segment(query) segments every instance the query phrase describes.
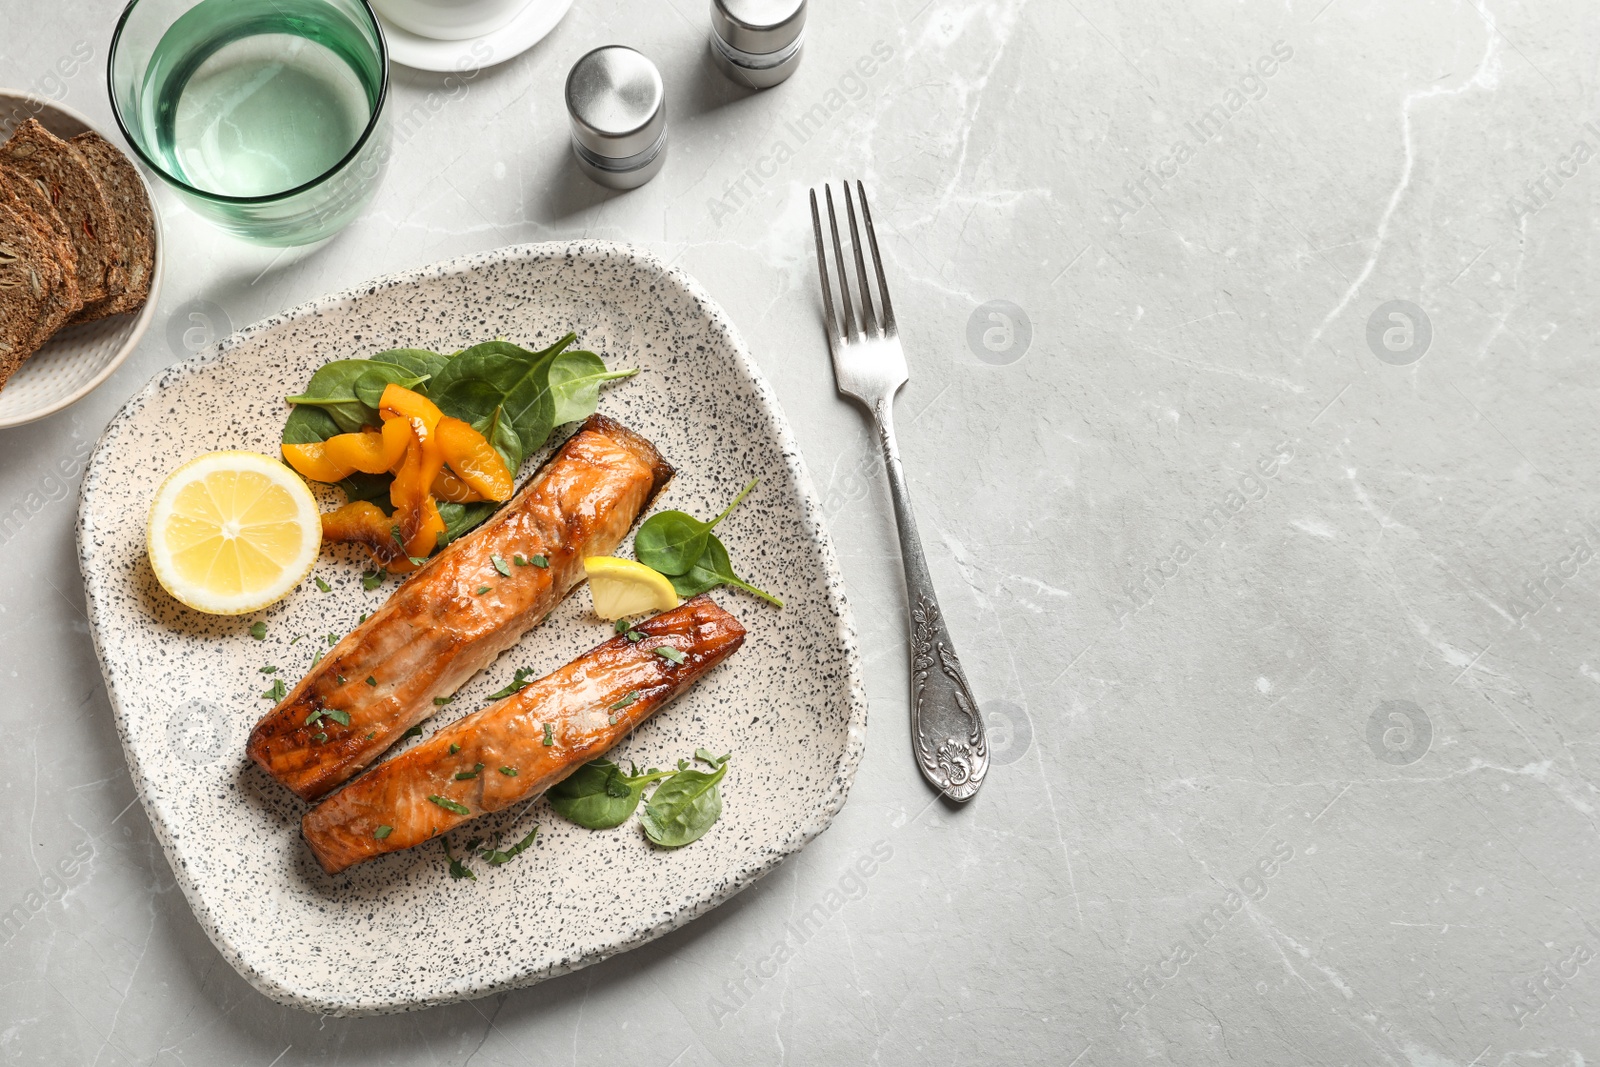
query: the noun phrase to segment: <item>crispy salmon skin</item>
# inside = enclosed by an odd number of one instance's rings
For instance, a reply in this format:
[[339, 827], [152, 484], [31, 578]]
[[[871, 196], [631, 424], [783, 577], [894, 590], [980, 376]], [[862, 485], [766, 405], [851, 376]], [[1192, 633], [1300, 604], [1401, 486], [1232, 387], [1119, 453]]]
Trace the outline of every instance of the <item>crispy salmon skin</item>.
[[[437, 731], [426, 741], [377, 767], [305, 814], [302, 832], [322, 867], [331, 874], [382, 854], [413, 847], [476, 817], [542, 793], [586, 762], [602, 755], [637, 726], [739, 648], [745, 636], [743, 625], [704, 594], [634, 626], [645, 637], [633, 643], [618, 635], [520, 691]], [[685, 659], [676, 664], [655, 650], [665, 647], [677, 649]]]
[[610, 554], [674, 472], [648, 440], [610, 419], [597, 414], [588, 419], [517, 494], [483, 526], [450, 545], [410, 578], [366, 621], [343, 638], [253, 730], [246, 749], [251, 758], [277, 780], [306, 800], [315, 800], [360, 772], [410, 728], [435, 713], [437, 705], [536, 625], [584, 578], [584, 557]]

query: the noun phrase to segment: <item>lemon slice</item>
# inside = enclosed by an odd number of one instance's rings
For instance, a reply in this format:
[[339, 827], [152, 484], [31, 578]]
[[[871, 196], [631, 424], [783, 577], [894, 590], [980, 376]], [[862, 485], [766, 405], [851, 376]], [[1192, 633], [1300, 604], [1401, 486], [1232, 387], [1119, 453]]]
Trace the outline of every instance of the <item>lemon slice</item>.
[[321, 541], [321, 525], [317, 504], [303, 481], [282, 462], [254, 452], [226, 451], [203, 455], [176, 469], [158, 488], [148, 519], [147, 550], [155, 577], [172, 596], [193, 609], [213, 614], [240, 614], [263, 608], [285, 597], [305, 576], [317, 559]]
[[602, 618], [613, 620], [637, 614], [674, 608], [681, 601], [668, 578], [651, 568], [632, 560], [606, 556], [587, 557], [584, 562], [596, 614]]

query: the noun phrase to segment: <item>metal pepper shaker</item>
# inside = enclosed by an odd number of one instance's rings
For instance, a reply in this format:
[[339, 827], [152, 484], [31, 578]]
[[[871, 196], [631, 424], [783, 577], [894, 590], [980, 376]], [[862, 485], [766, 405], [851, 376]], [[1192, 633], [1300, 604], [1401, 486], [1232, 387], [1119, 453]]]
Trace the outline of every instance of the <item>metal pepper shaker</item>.
[[616, 189], [631, 189], [643, 185], [661, 169], [666, 153], [666, 114], [664, 85], [659, 70], [646, 56], [627, 46], [613, 45], [594, 49], [576, 61], [566, 81], [565, 96], [571, 124], [573, 150], [581, 170], [595, 182]]
[[714, 59], [725, 74], [738, 83], [759, 89], [773, 86], [787, 79], [799, 65], [802, 57], [807, 0], [711, 0], [711, 48]]

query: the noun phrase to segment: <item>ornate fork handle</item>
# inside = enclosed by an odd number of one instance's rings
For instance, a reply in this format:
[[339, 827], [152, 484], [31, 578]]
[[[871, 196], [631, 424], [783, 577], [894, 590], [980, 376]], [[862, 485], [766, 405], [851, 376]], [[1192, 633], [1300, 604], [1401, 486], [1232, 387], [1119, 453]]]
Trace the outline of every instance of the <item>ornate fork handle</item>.
[[917, 530], [892, 424], [892, 397], [875, 403], [872, 412], [882, 447], [895, 511], [911, 619], [912, 699], [911, 703], [913, 746], [919, 767], [927, 780], [953, 800], [967, 800], [977, 792], [989, 768], [989, 754], [982, 720], [940, 611]]

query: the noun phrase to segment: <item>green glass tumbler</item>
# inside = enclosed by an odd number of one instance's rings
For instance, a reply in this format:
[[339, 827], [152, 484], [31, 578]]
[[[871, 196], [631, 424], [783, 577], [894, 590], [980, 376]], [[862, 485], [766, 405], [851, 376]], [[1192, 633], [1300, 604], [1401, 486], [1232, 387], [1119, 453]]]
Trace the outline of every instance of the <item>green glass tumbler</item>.
[[391, 147], [384, 108], [388, 84], [388, 54], [381, 27], [366, 0], [130, 0], [116, 26], [108, 62], [108, 85], [116, 121], [139, 157], [205, 219], [246, 240], [274, 246], [302, 245], [326, 238], [352, 221], [372, 196], [387, 167]]

